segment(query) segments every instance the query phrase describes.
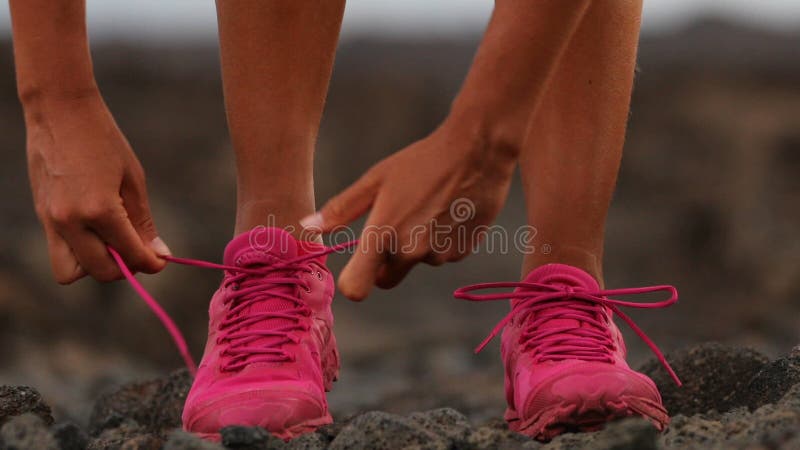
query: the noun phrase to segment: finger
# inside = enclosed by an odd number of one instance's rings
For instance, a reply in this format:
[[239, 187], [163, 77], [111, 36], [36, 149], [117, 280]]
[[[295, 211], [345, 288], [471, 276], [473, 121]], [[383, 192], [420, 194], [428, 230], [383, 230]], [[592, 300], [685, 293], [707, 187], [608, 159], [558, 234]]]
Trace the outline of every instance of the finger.
[[[379, 269], [386, 259], [386, 247], [379, 237], [372, 236], [365, 230], [353, 255], [339, 276], [338, 286], [343, 295], [353, 301], [360, 301], [367, 297], [373, 286]], [[370, 229], [367, 225], [364, 229]]]
[[398, 285], [408, 274], [412, 270], [416, 263], [412, 261], [393, 260], [389, 260], [379, 268], [376, 280], [375, 285], [382, 289], [391, 289]]
[[116, 280], [122, 278], [122, 274], [117, 265], [108, 252], [105, 244], [98, 235], [86, 228], [76, 227], [58, 231], [67, 242], [81, 267], [91, 276], [97, 280], [105, 282]]
[[163, 261], [157, 255], [172, 255], [170, 249], [159, 236], [155, 226], [149, 204], [143, 170], [139, 168], [136, 173], [129, 174], [123, 182], [120, 194], [122, 198], [124, 207], [127, 212], [130, 222], [140, 237], [142, 242], [155, 252], [156, 258], [151, 260], [143, 271], [152, 273], [163, 268]]
[[397, 254], [389, 255], [386, 259], [384, 264], [379, 268], [375, 284], [382, 289], [389, 289], [395, 287], [405, 278], [415, 265], [426, 260], [431, 251], [429, 242], [426, 238], [427, 232], [422, 229], [419, 233], [411, 235], [403, 241], [404, 243]]
[[345, 190], [332, 198], [317, 212], [300, 220], [300, 224], [306, 229], [323, 233], [329, 232], [340, 226], [348, 224], [365, 214], [373, 204], [380, 182], [380, 177], [377, 170], [373, 168]]
[[158, 257], [155, 251], [144, 243], [140, 235], [123, 211], [117, 214], [109, 214], [103, 217], [99, 217], [90, 222], [91, 229], [102, 241], [116, 250], [131, 270], [149, 273], [155, 273], [163, 269], [167, 261]]
[[449, 256], [445, 253], [433, 251], [426, 256], [423, 260], [423, 262], [429, 265], [434, 266], [440, 266], [449, 261]]
[[85, 276], [86, 273], [79, 263], [66, 241], [57, 233], [48, 226], [45, 226], [45, 233], [48, 245], [48, 251], [50, 259], [52, 272], [55, 279], [59, 284], [69, 284]]

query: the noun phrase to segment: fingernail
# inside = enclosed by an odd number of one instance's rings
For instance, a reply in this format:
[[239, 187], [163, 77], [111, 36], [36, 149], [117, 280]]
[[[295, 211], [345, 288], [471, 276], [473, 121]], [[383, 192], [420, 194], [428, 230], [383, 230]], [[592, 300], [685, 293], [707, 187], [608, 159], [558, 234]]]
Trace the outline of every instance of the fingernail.
[[322, 229], [324, 223], [322, 215], [319, 213], [315, 213], [305, 217], [299, 221], [299, 222], [302, 227], [307, 229], [310, 228]]
[[172, 254], [169, 248], [165, 243], [160, 237], [157, 237], [151, 241], [150, 246], [158, 255], [162, 255], [171, 256]]

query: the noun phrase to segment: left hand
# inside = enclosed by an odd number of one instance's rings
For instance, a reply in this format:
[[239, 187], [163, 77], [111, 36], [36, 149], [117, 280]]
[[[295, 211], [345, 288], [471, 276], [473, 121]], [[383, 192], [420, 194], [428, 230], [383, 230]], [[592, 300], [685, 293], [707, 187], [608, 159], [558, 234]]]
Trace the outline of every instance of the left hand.
[[455, 127], [446, 122], [429, 136], [399, 151], [376, 164], [351, 186], [327, 202], [319, 212], [300, 221], [306, 229], [327, 233], [351, 222], [370, 211], [358, 247], [339, 277], [338, 287], [345, 296], [354, 301], [365, 299], [374, 284], [386, 289], [397, 285], [418, 262], [436, 265], [459, 260], [469, 254], [482, 236], [481, 227], [491, 224], [505, 202], [517, 156], [507, 148], [492, 144], [469, 127]]

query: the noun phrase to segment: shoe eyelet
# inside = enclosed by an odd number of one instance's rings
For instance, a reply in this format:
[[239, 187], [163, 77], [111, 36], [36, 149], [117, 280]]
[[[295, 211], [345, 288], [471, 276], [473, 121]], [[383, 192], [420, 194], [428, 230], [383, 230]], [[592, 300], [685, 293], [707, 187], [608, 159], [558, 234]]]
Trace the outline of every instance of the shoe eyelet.
[[233, 283], [230, 288], [230, 289], [234, 291], [238, 291], [239, 289], [239, 284], [237, 283]]
[[307, 293], [311, 293], [312, 291], [310, 286], [306, 285], [304, 288], [305, 292]]
[[317, 270], [316, 273], [317, 278], [318, 280], [322, 280], [323, 279], [323, 275], [321, 271]]

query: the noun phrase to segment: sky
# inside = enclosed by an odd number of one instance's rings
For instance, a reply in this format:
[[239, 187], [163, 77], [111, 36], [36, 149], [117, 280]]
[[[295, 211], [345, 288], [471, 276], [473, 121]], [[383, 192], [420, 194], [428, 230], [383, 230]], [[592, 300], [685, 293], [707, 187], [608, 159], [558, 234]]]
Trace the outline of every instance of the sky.
[[[158, 40], [163, 38], [200, 39], [215, 39], [216, 26], [213, 0], [87, 0], [90, 32], [93, 39], [109, 39]], [[492, 0], [348, 0], [343, 28], [344, 37], [366, 33], [401, 35], [418, 34], [445, 35], [474, 32], [484, 26], [493, 5]], [[800, 29], [800, 0], [645, 0], [643, 31], [658, 31], [681, 25], [694, 18], [712, 13], [745, 21], [783, 29]], [[0, 36], [9, 34], [8, 2], [0, 0]]]

